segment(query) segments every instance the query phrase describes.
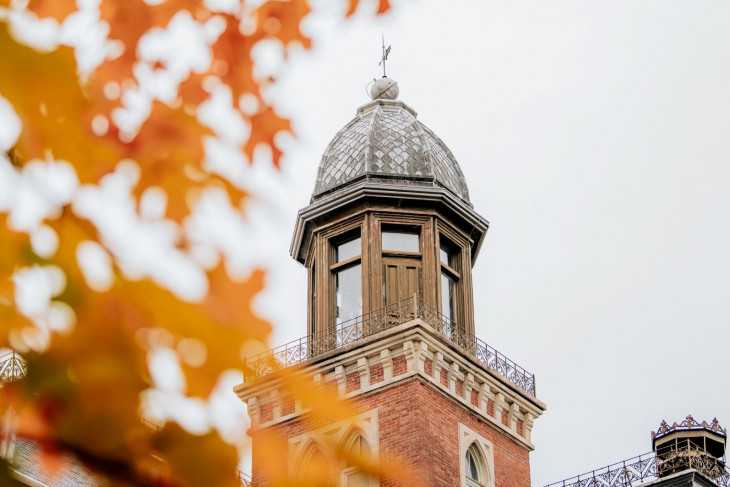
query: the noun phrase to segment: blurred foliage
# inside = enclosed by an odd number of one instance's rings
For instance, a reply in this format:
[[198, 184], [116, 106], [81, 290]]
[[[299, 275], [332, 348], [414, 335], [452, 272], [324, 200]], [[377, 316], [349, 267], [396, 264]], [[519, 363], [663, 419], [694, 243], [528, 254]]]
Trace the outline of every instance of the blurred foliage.
[[[48, 458], [60, 451], [73, 452], [94, 471], [109, 478], [112, 485], [236, 485], [237, 450], [214, 431], [199, 437], [170, 422], [158, 431], [142, 423], [140, 415], [140, 395], [154, 385], [148, 367], [149, 353], [160, 345], [178, 351], [189, 397], [207, 398], [224, 370], [241, 368], [243, 350], [252, 342], [266, 343], [271, 327], [253, 312], [250, 303], [265, 283], [263, 271], [256, 271], [243, 280], [232, 278], [221, 263], [206, 269], [208, 292], [202, 299], [184, 300], [150, 279], [128, 276], [98, 227], [67, 201], [42, 223], [56, 235], [59, 246], [47, 255], [38, 255], [31, 243], [31, 230], [16, 231], [7, 214], [0, 213], [0, 346], [20, 351], [28, 362], [28, 377], [0, 388], [0, 406], [15, 410], [17, 433], [43, 444]], [[192, 244], [182, 229], [200, 195], [208, 188], [223, 189], [237, 211], [242, 212], [246, 191], [205, 165], [204, 138], [213, 134], [196, 116], [199, 106], [211, 98], [210, 79], [225, 85], [232, 95], [232, 108], [250, 128], [248, 139], [238, 147], [252, 161], [255, 148], [267, 146], [277, 167], [282, 155], [274, 140], [277, 134], [292, 131], [288, 120], [280, 116], [261, 94], [275, 79], [256, 77], [251, 50], [262, 40], [278, 40], [287, 51], [292, 42], [309, 49], [312, 41], [300, 31], [300, 22], [311, 10], [306, 0], [268, 1], [251, 6], [242, 1], [232, 12], [213, 11], [201, 1], [173, 0], [147, 3], [141, 0], [100, 0], [99, 16], [109, 26], [108, 37], [120, 47], [90, 73], [81, 73], [74, 48], [63, 44], [46, 53], [32, 48], [13, 34], [9, 12], [62, 22], [78, 10], [75, 0], [33, 0], [22, 2], [0, 0], [0, 95], [8, 101], [23, 126], [17, 140], [3, 157], [19, 175], [29, 163], [52, 164], [62, 160], [72, 165], [80, 184], [97, 185], [124, 160], [134, 161], [141, 170], [132, 194], [138, 199], [148, 188], [161, 188], [166, 195], [165, 219], [176, 229], [176, 250], [190, 256]], [[137, 88], [141, 38], [153, 30], [163, 29], [182, 12], [200, 24], [215, 17], [223, 20], [224, 30], [207, 45], [212, 58], [207, 70], [191, 71], [180, 83], [172, 102], [153, 101], [151, 111], [135, 133], [125, 133], [115, 125], [113, 113], [121, 107], [127, 93]], [[53, 296], [53, 302], [73, 311], [74, 325], [61, 333], [18, 309], [17, 273], [37, 266], [62, 270], [64, 288]], [[111, 283], [103, 289], [89, 284], [79, 262], [79, 246], [90, 241], [102, 246], [111, 258]], [[348, 408], [322, 392], [290, 380], [290, 389], [318, 414], [335, 420], [350, 413]], [[280, 443], [263, 438], [262, 448], [271, 450], [272, 468], [282, 471]], [[241, 110], [240, 96], [255, 98], [255, 110]], [[0, 481], [10, 483], [5, 462], [0, 464]], [[356, 11], [359, 0], [349, 0], [347, 16]], [[388, 0], [378, 0], [378, 14], [389, 9]], [[163, 61], [153, 64], [152, 70], [167, 70]]]

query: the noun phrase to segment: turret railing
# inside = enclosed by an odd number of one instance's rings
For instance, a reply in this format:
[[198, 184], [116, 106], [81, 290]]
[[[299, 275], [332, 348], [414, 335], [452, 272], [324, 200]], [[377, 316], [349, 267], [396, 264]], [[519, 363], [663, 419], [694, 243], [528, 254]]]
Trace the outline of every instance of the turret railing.
[[711, 479], [718, 485], [722, 487], [730, 487], [730, 473], [722, 460], [718, 459], [701, 448], [687, 442], [665, 454], [658, 456], [652, 452], [643, 454], [620, 462], [545, 486], [546, 487], [637, 487], [647, 482], [656, 480], [669, 474], [684, 470], [696, 470]]
[[252, 479], [251, 476], [245, 473], [240, 470], [237, 470], [237, 478], [239, 482], [240, 487], [251, 487], [252, 483]]
[[286, 367], [302, 363], [325, 353], [351, 344], [382, 331], [387, 330], [418, 318], [442, 338], [450, 342], [490, 370], [495, 372], [520, 389], [532, 396], [536, 396], [535, 379], [534, 374], [530, 373], [462, 327], [414, 296], [339, 324], [331, 329], [304, 337], [259, 354], [246, 358], [244, 362], [244, 382], [248, 382]]
[[15, 351], [11, 351], [0, 356], [0, 383], [5, 382], [11, 382], [19, 380], [26, 376], [27, 372], [27, 364]]

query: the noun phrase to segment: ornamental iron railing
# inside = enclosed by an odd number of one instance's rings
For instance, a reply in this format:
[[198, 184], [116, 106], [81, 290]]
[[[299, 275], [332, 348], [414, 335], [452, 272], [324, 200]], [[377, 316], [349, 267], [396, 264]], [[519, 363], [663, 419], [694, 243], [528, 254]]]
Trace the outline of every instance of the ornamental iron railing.
[[304, 337], [254, 356], [246, 358], [244, 362], [244, 382], [248, 382], [286, 367], [301, 363], [327, 352], [353, 343], [372, 335], [418, 318], [439, 335], [475, 359], [488, 369], [497, 373], [520, 389], [533, 396], [536, 396], [535, 379], [534, 374], [530, 373], [441, 313], [414, 296], [393, 304], [341, 323], [331, 329]]
[[544, 487], [634, 487], [681, 471], [693, 469], [712, 479], [721, 487], [730, 487], [730, 473], [722, 460], [717, 458], [700, 448], [688, 443], [658, 456], [651, 452], [558, 482], [550, 484]]
[[0, 383], [18, 381], [27, 375], [27, 363], [14, 351], [12, 351], [0, 356]]
[[243, 472], [239, 470], [237, 470], [237, 478], [239, 482], [240, 487], [251, 487], [252, 483], [252, 477]]
[[722, 428], [716, 417], [708, 424], [706, 421], [698, 422], [689, 414], [682, 422], [678, 423], [674, 422], [670, 427], [664, 420], [661, 423], [659, 428], [656, 432], [652, 432], [652, 439], [658, 438], [674, 431], [702, 429], [714, 432], [726, 437], [727, 432], [726, 429]]

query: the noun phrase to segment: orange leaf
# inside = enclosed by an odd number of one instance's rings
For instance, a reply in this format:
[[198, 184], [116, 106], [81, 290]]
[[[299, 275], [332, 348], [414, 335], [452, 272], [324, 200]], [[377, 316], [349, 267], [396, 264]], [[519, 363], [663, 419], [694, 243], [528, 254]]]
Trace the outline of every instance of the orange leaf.
[[240, 487], [235, 475], [237, 464], [237, 456], [235, 448], [224, 443], [217, 434], [212, 433], [201, 436], [194, 436], [184, 431], [177, 426], [168, 424], [162, 431], [155, 435], [154, 442], [158, 455], [170, 464], [176, 473], [176, 477], [173, 481], [174, 485], [183, 486], [201, 486], [206, 485], [226, 487]]
[[188, 199], [192, 192], [199, 191], [212, 183], [223, 187], [234, 202], [238, 202], [244, 196], [244, 192], [235, 188], [230, 182], [209, 173], [203, 168], [204, 152], [202, 137], [213, 134], [208, 128], [200, 124], [195, 116], [188, 115], [182, 107], [172, 108], [157, 101], [153, 106], [151, 115], [142, 126], [139, 133], [125, 148], [126, 156], [137, 161], [141, 168], [141, 178], [135, 190], [136, 195], [140, 195], [150, 186], [158, 186], [165, 190], [168, 197], [167, 216], [179, 222], [189, 214]]
[[285, 45], [293, 41], [300, 41], [305, 48], [311, 47], [311, 39], [302, 34], [299, 28], [300, 21], [309, 13], [311, 9], [307, 0], [293, 0], [285, 2], [277, 0], [269, 0], [257, 9], [258, 22], [261, 29], [269, 35], [281, 40]]
[[250, 117], [251, 127], [251, 133], [249, 138], [244, 147], [244, 151], [251, 161], [255, 148], [260, 143], [270, 146], [273, 154], [273, 162], [278, 167], [282, 153], [276, 146], [274, 142], [275, 135], [281, 131], [291, 132], [291, 126], [290, 121], [277, 115], [272, 107], [268, 106]]
[[[390, 9], [390, 4], [389, 0], [379, 0], [378, 8], [377, 10], [377, 14], [382, 14], [386, 12]], [[349, 17], [353, 15], [356, 11], [358, 6], [359, 6], [360, 0], [349, 0], [349, 7], [346, 16]]]
[[74, 0], [30, 0], [27, 8], [41, 18], [47, 17], [51, 17], [61, 22], [70, 14], [78, 10]]
[[254, 45], [265, 37], [261, 31], [257, 31], [250, 35], [244, 36], [240, 31], [239, 25], [240, 21], [234, 17], [226, 16], [226, 27], [212, 47], [214, 59], [212, 70], [221, 80], [231, 88], [234, 100], [238, 100], [243, 93], [250, 93], [258, 96], [259, 92], [258, 84], [253, 75], [253, 63], [250, 56], [250, 52]]
[[113, 165], [120, 159], [120, 144], [111, 133], [99, 138], [91, 130], [91, 121], [98, 113], [91, 102], [81, 90], [76, 72], [76, 64], [72, 48], [62, 47], [50, 53], [41, 53], [18, 43], [9, 35], [6, 23], [0, 26], [0, 50], [3, 54], [0, 58], [0, 92], [12, 105], [22, 122], [22, 130], [17, 144], [13, 150], [15, 159], [21, 163], [33, 158], [45, 158], [49, 150], [56, 159], [70, 160], [76, 167], [78, 176], [82, 182], [97, 181], [99, 177], [113, 169]]

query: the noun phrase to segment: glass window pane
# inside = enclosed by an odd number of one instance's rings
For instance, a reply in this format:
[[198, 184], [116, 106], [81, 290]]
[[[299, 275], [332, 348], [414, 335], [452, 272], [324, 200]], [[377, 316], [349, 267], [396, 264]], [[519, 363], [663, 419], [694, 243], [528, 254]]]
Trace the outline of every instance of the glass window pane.
[[358, 264], [340, 271], [335, 274], [336, 286], [336, 322], [338, 325], [346, 321], [362, 315], [362, 290], [361, 265]]
[[440, 247], [440, 260], [441, 262], [454, 268], [456, 268], [456, 261], [458, 253], [456, 247], [447, 242], [442, 241]]
[[475, 480], [480, 480], [479, 473], [476, 461], [472, 453], [471, 449], [468, 449], [466, 456], [466, 466], [467, 478]]
[[443, 244], [440, 249], [440, 261], [445, 264], [449, 265], [450, 261], [450, 254], [449, 249], [447, 249]]
[[451, 321], [457, 321], [455, 303], [455, 282], [449, 275], [442, 271], [441, 278], [441, 311], [443, 315]]
[[361, 254], [361, 239], [359, 236], [353, 239], [342, 243], [336, 246], [336, 262], [341, 262], [350, 258], [355, 257]]
[[382, 233], [382, 250], [389, 251], [420, 252], [419, 239], [419, 234], [414, 231], [409, 232], [397, 231], [384, 231]]

